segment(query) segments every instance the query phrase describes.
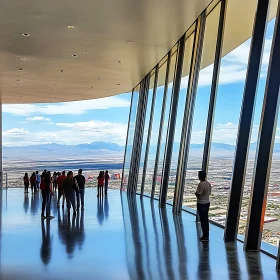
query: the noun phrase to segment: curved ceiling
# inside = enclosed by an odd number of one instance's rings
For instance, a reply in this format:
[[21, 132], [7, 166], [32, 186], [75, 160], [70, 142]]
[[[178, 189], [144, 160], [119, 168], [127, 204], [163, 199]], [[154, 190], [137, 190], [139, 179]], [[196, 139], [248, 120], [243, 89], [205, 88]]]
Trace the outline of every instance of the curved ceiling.
[[1, 2], [0, 17], [0, 83], [2, 103], [27, 103], [69, 101], [103, 97], [130, 91], [158, 62], [168, 51], [205, 8], [211, 0], [105, 0], [100, 1], [86, 0], [75, 1], [71, 0], [50, 0], [46, 1], [38, 0], [5, 0]]
[[[208, 5], [212, 0], [104, 0], [100, 1], [86, 0], [75, 1], [71, 0], [50, 0], [46, 1], [36, 0], [5, 0], [1, 2], [0, 19], [0, 86], [2, 103], [33, 103], [69, 101], [90, 99], [104, 97], [130, 91], [162, 58]], [[251, 25], [247, 24], [254, 19], [256, 0], [229, 0], [225, 35], [224, 54], [233, 49], [251, 36]], [[272, 0], [270, 18], [275, 17], [276, 0]], [[211, 64], [212, 54], [207, 59], [207, 52], [203, 61], [203, 67]]]

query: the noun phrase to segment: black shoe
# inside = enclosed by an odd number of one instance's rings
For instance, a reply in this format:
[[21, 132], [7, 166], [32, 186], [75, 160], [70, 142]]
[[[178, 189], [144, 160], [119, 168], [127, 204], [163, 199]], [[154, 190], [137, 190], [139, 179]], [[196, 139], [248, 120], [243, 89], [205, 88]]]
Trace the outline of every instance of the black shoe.
[[209, 238], [205, 237], [201, 237], [200, 240], [202, 242], [209, 242]]
[[41, 215], [41, 219], [45, 219], [46, 218], [42, 213]]

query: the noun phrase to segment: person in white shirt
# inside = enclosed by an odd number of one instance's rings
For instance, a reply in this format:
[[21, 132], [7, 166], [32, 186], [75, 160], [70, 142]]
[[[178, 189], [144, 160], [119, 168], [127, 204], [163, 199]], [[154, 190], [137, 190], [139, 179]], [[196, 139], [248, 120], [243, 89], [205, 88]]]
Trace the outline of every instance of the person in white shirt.
[[209, 240], [209, 220], [208, 216], [210, 204], [210, 200], [209, 198], [211, 194], [211, 185], [206, 179], [206, 172], [204, 171], [200, 171], [199, 170], [198, 175], [200, 182], [198, 185], [197, 189], [195, 194], [197, 198], [197, 210], [200, 218], [202, 231], [203, 233], [202, 237], [199, 239], [203, 242], [208, 242]]
[[41, 179], [41, 177], [38, 171], [36, 171], [36, 188], [38, 192], [39, 190]]

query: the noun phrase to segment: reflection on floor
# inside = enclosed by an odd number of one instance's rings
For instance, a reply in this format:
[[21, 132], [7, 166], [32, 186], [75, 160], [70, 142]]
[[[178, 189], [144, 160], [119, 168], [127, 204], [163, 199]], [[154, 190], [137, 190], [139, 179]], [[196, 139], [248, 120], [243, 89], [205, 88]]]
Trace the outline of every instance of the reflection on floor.
[[[223, 231], [219, 228], [211, 225], [211, 235], [209, 244], [201, 244], [196, 237], [201, 233], [196, 229], [195, 216], [185, 213], [180, 217], [173, 217], [170, 205], [166, 209], [158, 210], [157, 201], [152, 204], [148, 198], [140, 200], [138, 196], [134, 199], [128, 199], [126, 193], [120, 195], [119, 191], [110, 190], [108, 198], [97, 201], [95, 189], [86, 189], [85, 211], [69, 219], [61, 209], [52, 208], [52, 213], [56, 218], [50, 221], [40, 221], [40, 209], [41, 199], [39, 194], [33, 194], [24, 195], [22, 189], [9, 189], [6, 197], [6, 191], [1, 191], [2, 199], [1, 233], [0, 244], [0, 279], [7, 279], [153, 279], [278, 279], [278, 275], [275, 269], [275, 260], [263, 254], [243, 252], [242, 243], [223, 243]], [[55, 206], [56, 197], [54, 197], [53, 206]]]

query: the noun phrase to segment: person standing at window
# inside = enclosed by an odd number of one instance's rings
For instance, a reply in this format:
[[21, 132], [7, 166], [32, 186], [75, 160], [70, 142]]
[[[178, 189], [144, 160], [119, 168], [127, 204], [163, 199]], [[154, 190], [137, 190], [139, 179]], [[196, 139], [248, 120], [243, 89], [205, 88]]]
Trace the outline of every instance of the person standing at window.
[[97, 197], [103, 197], [103, 190], [104, 180], [104, 176], [103, 171], [100, 171], [98, 178], [97, 176], [98, 186], [98, 192]]
[[36, 192], [36, 177], [35, 172], [33, 172], [30, 178], [31, 192], [34, 193]]
[[41, 177], [38, 171], [36, 171], [36, 188], [38, 192], [39, 190], [41, 181]]
[[209, 218], [208, 218], [210, 203], [211, 188], [212, 188], [210, 183], [206, 180], [206, 172], [204, 171], [199, 171], [198, 173], [198, 177], [200, 181], [200, 183], [199, 183], [195, 194], [197, 198], [197, 210], [200, 218], [202, 231], [203, 234], [199, 241], [205, 242], [209, 242]]
[[78, 170], [78, 176], [77, 174], [74, 178], [76, 181], [78, 185], [79, 189], [77, 190], [76, 191], [77, 207], [77, 211], [80, 207], [80, 203], [81, 205], [81, 210], [84, 211], [84, 201], [85, 183], [85, 178], [82, 174], [83, 170], [81, 169]]
[[[51, 199], [51, 197], [53, 194], [52, 186], [51, 181], [51, 173], [49, 172], [44, 171], [42, 174], [42, 178], [40, 188], [41, 188], [42, 196], [42, 207], [41, 218], [43, 219], [45, 218], [50, 219], [54, 218], [54, 217], [50, 215]], [[46, 210], [46, 216], [44, 215], [45, 213]]]
[[29, 184], [29, 180], [28, 173], [25, 173], [24, 177], [23, 178], [25, 190], [25, 193], [28, 193]]
[[63, 171], [61, 175], [59, 175], [57, 179], [58, 193], [57, 206], [59, 209], [60, 205], [60, 200], [63, 195], [62, 209], [63, 207], [64, 209], [65, 197], [64, 191], [62, 187], [63, 182], [66, 178], [65, 171]]
[[110, 178], [108, 171], [107, 169], [105, 172], [104, 180], [105, 178], [105, 195], [109, 194], [108, 193], [108, 186]]
[[64, 180], [62, 184], [62, 187], [64, 191], [66, 199], [67, 206], [68, 212], [68, 216], [70, 216], [70, 211], [72, 205], [73, 211], [73, 215], [76, 216], [76, 212], [75, 197], [75, 192], [77, 188], [73, 177], [73, 173], [74, 172], [70, 171], [67, 174], [67, 176]]

